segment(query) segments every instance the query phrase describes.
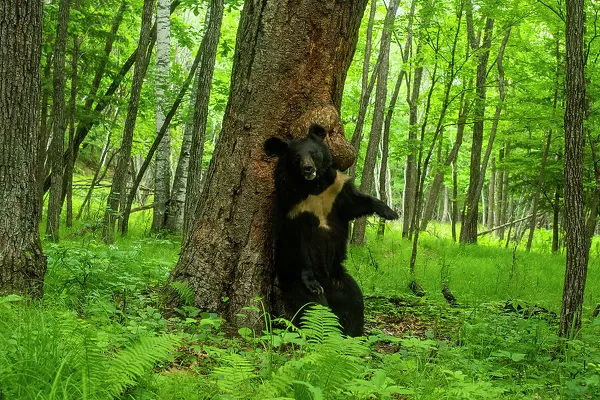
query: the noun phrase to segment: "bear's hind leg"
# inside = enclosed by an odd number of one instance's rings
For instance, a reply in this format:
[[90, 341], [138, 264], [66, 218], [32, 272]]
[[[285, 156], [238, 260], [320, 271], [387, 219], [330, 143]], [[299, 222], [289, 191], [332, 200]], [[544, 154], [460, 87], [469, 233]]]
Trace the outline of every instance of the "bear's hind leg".
[[282, 288], [283, 297], [287, 316], [296, 326], [300, 326], [301, 319], [304, 313], [304, 310], [311, 304], [320, 304], [328, 307], [328, 301], [323, 293], [318, 294], [311, 292], [302, 284], [299, 284], [286, 290]]
[[349, 336], [355, 337], [364, 335], [364, 304], [362, 292], [354, 279], [345, 271], [341, 276], [333, 279], [329, 288], [325, 288], [325, 293], [329, 306], [338, 317], [343, 329], [343, 333]]

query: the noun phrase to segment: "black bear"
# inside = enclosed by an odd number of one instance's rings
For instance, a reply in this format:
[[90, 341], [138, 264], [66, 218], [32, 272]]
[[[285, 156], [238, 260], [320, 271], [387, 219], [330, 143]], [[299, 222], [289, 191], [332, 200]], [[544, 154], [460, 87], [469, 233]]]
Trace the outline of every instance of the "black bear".
[[313, 302], [329, 306], [338, 317], [344, 333], [351, 336], [362, 336], [364, 327], [364, 306], [362, 293], [356, 282], [347, 272], [343, 265], [346, 255], [350, 221], [358, 217], [375, 213], [386, 219], [398, 219], [398, 214], [381, 201], [371, 196], [359, 192], [349, 177], [332, 167], [332, 156], [324, 140], [326, 133], [321, 125], [312, 124], [305, 138], [286, 141], [273, 137], [265, 142], [264, 146], [266, 154], [279, 157], [275, 172], [276, 205], [274, 219], [275, 267], [287, 312], [293, 315], [307, 303]]

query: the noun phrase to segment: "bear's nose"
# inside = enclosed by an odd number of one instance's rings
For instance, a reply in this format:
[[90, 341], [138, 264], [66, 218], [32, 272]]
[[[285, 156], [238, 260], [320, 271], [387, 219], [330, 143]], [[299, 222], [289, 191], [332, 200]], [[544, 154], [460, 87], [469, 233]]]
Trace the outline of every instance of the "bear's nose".
[[311, 165], [306, 165], [304, 166], [303, 167], [303, 172], [309, 174], [315, 171], [315, 167]]

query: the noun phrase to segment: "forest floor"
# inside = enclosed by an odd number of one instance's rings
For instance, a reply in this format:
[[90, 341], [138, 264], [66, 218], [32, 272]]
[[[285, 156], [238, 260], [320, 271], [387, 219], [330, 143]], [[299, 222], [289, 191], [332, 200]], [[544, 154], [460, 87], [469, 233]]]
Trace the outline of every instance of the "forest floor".
[[[370, 230], [366, 247], [350, 247], [347, 266], [364, 291], [366, 307], [366, 338], [344, 338], [334, 329], [328, 312], [314, 309], [305, 329], [298, 332], [283, 321], [267, 322], [262, 334], [243, 329], [231, 337], [220, 318], [188, 304], [174, 310], [165, 310], [158, 293], [176, 262], [181, 246], [177, 237], [150, 236], [140, 227], [149, 226], [149, 217], [140, 212], [129, 236], [110, 246], [102, 244], [93, 224], [74, 228], [59, 244], [44, 243], [49, 263], [43, 302], [32, 303], [15, 296], [0, 298], [0, 399], [263, 399], [272, 398], [323, 399], [600, 399], [600, 319], [591, 317], [592, 310], [600, 300], [600, 245], [592, 245], [584, 311], [584, 327], [573, 340], [563, 341], [557, 337], [564, 269], [564, 254], [551, 255], [546, 231], [537, 234], [532, 253], [494, 238], [483, 238], [477, 246], [458, 246], [446, 237], [445, 226], [433, 225], [420, 242], [415, 277], [426, 293], [423, 297], [414, 296], [407, 286], [413, 278], [408, 269], [411, 245], [393, 224], [381, 240]], [[451, 288], [457, 305], [448, 305], [441, 292], [442, 281]], [[187, 287], [176, 287], [182, 298], [193, 298]], [[259, 302], [248, 309], [261, 311]]]

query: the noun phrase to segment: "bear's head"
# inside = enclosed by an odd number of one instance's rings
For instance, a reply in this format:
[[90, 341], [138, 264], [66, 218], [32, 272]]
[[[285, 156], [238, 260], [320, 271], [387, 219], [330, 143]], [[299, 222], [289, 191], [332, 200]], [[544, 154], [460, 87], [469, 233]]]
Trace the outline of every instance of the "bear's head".
[[265, 151], [268, 155], [279, 157], [280, 161], [291, 174], [304, 179], [310, 181], [321, 175], [332, 166], [332, 156], [324, 140], [326, 133], [324, 128], [317, 124], [312, 124], [309, 128], [307, 136], [300, 139], [285, 141], [275, 137], [269, 138], [264, 144]]

